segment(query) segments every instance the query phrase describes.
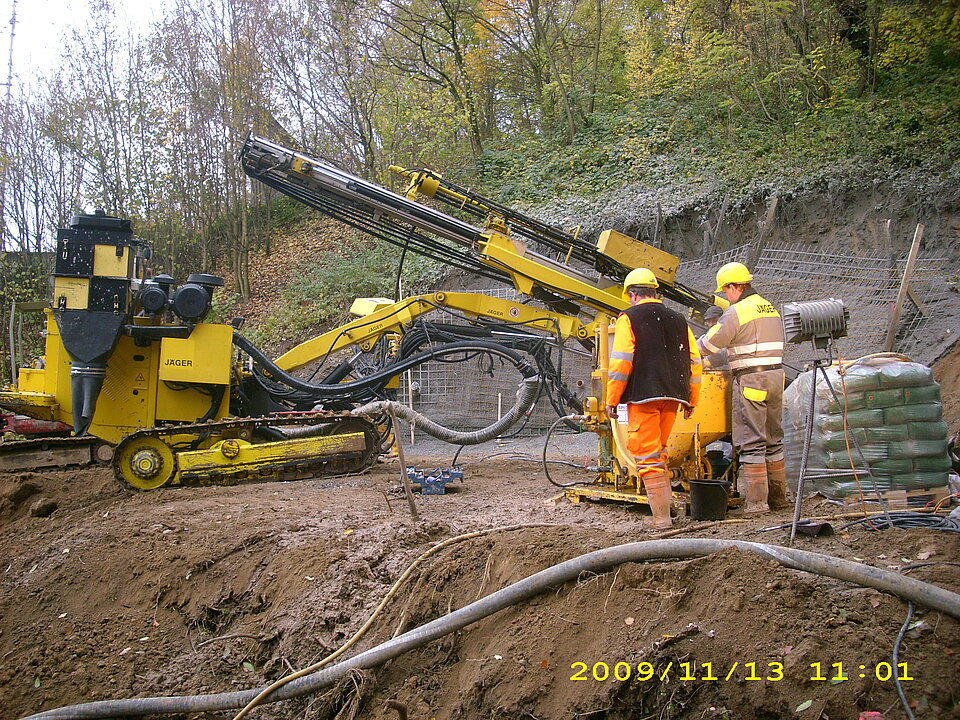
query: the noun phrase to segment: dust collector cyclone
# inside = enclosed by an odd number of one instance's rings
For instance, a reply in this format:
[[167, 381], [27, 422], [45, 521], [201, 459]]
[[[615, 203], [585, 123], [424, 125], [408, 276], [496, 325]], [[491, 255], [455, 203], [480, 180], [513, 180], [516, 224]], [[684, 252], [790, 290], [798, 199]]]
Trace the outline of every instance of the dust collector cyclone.
[[71, 396], [74, 430], [77, 436], [85, 435], [92, 421], [98, 398], [106, 376], [107, 362], [122, 335], [128, 312], [132, 305], [131, 281], [135, 275], [135, 250], [139, 243], [134, 239], [129, 220], [98, 213], [94, 215], [76, 215], [71, 220], [70, 227], [58, 230], [54, 278], [53, 312], [65, 348], [71, 359]]

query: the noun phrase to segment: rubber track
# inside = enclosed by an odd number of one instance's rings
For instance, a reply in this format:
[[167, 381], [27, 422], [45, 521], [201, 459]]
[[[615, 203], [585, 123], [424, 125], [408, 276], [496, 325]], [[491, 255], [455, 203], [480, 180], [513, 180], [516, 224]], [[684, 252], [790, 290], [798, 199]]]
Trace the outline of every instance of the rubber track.
[[[52, 469], [77, 465], [84, 465], [98, 462], [93, 452], [93, 447], [102, 441], [95, 437], [90, 436], [78, 437], [61, 437], [51, 436], [21, 440], [4, 441], [0, 442], [0, 456], [15, 456], [19, 453], [27, 453], [38, 450], [42, 451], [49, 450], [56, 452], [57, 448], [80, 448], [87, 446], [91, 450], [89, 458], [86, 462], [65, 462], [45, 466], [41, 469]], [[32, 466], [6, 470], [9, 472], [24, 470], [33, 470], [38, 468]]]

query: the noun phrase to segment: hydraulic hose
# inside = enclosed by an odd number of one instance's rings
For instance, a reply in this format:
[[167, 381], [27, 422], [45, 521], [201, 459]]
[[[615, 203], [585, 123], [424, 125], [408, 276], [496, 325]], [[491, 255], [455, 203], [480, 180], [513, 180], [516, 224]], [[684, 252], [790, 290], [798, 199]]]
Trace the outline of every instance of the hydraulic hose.
[[[470, 604], [335, 665], [295, 680], [267, 696], [264, 702], [272, 702], [308, 694], [333, 685], [352, 670], [377, 667], [387, 661], [554, 587], [575, 580], [584, 572], [604, 572], [622, 563], [701, 557], [732, 548], [752, 552], [767, 560], [773, 560], [784, 566], [846, 581], [880, 590], [960, 619], [960, 594], [890, 571], [851, 561], [793, 548], [736, 540], [686, 538], [629, 543], [594, 551], [552, 566]], [[57, 708], [32, 715], [23, 720], [59, 720], [216, 711], [243, 707], [261, 692], [261, 688], [220, 694], [101, 701]]]
[[378, 415], [392, 410], [399, 417], [411, 423], [418, 429], [440, 440], [459, 445], [476, 445], [498, 437], [517, 422], [533, 406], [539, 394], [540, 377], [536, 375], [531, 377], [525, 377], [517, 394], [517, 401], [499, 420], [488, 426], [475, 431], [458, 431], [442, 426], [401, 403], [385, 400], [371, 402], [352, 410], [352, 414], [361, 414]]
[[300, 379], [288, 373], [279, 367], [248, 339], [234, 332], [233, 344], [246, 353], [264, 370], [287, 386], [319, 399], [338, 399], [347, 400], [357, 397], [372, 397], [374, 388], [384, 384], [393, 377], [409, 369], [429, 361], [455, 354], [466, 354], [485, 353], [502, 357], [512, 363], [525, 378], [535, 377], [538, 373], [521, 354], [494, 342], [480, 340], [455, 342], [427, 350], [404, 359], [388, 367], [354, 381], [330, 384], [313, 384]]
[[561, 483], [554, 480], [550, 474], [548, 465], [547, 452], [552, 434], [557, 425], [563, 422], [580, 422], [586, 420], [586, 416], [582, 415], [571, 414], [560, 418], [552, 424], [546, 434], [541, 459], [544, 473], [548, 481], [554, 486], [562, 488], [566, 488], [581, 484], [586, 481], [575, 481], [567, 483]]

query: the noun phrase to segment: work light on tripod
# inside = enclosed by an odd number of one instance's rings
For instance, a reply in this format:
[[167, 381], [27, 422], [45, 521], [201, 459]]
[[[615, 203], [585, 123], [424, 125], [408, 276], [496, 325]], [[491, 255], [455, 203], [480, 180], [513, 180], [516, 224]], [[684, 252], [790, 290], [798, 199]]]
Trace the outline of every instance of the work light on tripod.
[[822, 349], [827, 348], [830, 341], [847, 336], [847, 325], [849, 318], [849, 313], [842, 300], [832, 299], [804, 302], [789, 302], [784, 304], [781, 313], [786, 343], [800, 343], [811, 340], [815, 348]]
[[781, 313], [785, 342], [794, 344], [811, 341], [815, 349], [826, 350], [826, 356], [813, 359], [809, 406], [805, 420], [805, 435], [795, 501], [795, 506], [790, 538], [792, 544], [799, 521], [815, 412], [818, 375], [822, 374], [830, 392], [838, 406], [843, 407], [826, 373], [826, 368], [832, 364], [832, 342], [846, 336], [849, 313], [842, 300], [832, 299], [817, 301], [784, 303]]

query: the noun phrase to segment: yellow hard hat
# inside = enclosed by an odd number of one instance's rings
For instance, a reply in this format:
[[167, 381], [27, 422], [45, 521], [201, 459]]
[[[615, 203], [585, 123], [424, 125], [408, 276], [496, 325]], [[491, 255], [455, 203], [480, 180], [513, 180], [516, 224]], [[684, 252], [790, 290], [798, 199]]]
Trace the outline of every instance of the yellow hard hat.
[[751, 282], [753, 277], [748, 269], [744, 264], [737, 262], [731, 262], [722, 266], [718, 271], [716, 275], [717, 288], [714, 292], [721, 295], [725, 286], [732, 283], [743, 284]]
[[628, 273], [623, 283], [623, 293], [626, 297], [628, 287], [637, 286], [655, 288], [659, 287], [657, 279], [653, 272], [646, 268], [636, 268]]

